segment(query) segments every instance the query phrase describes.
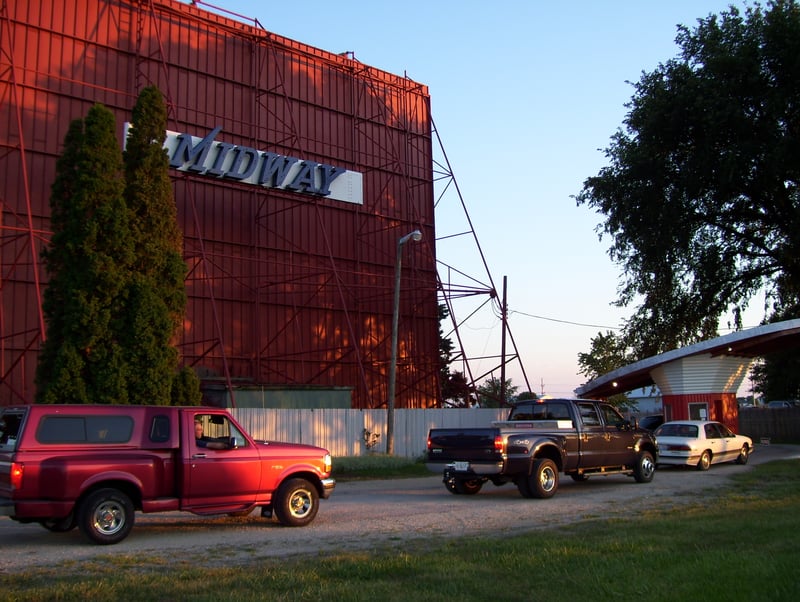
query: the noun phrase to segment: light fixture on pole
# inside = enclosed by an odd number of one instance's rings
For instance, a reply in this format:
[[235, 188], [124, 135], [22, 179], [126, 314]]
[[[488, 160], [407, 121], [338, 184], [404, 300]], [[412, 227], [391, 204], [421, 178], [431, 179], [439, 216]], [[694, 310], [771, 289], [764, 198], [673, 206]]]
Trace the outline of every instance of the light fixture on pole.
[[400, 294], [400, 286], [402, 259], [401, 253], [403, 245], [410, 240], [417, 242], [422, 239], [422, 231], [416, 230], [398, 239], [395, 268], [393, 314], [391, 348], [391, 357], [389, 375], [387, 409], [387, 455], [394, 455], [394, 411], [397, 356]]

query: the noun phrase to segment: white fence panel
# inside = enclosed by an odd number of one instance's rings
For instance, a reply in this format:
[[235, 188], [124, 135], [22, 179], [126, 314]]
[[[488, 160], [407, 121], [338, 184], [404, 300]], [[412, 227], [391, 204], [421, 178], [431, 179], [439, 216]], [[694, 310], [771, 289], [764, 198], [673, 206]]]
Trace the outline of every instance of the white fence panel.
[[[316, 445], [328, 449], [334, 457], [360, 456], [369, 453], [386, 453], [386, 410], [330, 409], [289, 409], [231, 408], [230, 412], [254, 438], [259, 439]], [[475, 408], [471, 409], [395, 409], [394, 450], [396, 456], [411, 458], [419, 457], [425, 453], [428, 431], [433, 427], [464, 428], [488, 426], [494, 420], [501, 420], [507, 415], [508, 409], [494, 409]]]

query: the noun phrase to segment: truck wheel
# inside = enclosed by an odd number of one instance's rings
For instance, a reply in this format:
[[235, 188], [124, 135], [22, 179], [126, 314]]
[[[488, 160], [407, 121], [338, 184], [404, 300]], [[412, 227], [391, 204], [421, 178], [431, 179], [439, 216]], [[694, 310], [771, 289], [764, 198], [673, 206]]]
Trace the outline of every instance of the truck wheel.
[[49, 531], [56, 533], [60, 533], [67, 532], [75, 528], [77, 524], [74, 513], [70, 513], [68, 516], [60, 519], [45, 519], [40, 521], [40, 524]]
[[453, 494], [457, 494], [461, 493], [457, 490], [455, 483], [455, 479], [453, 478], [449, 478], [445, 480], [444, 479], [444, 484], [447, 490]]
[[319, 495], [317, 489], [308, 480], [301, 478], [294, 478], [283, 483], [278, 489], [274, 497], [272, 505], [275, 514], [279, 522], [286, 526], [305, 526], [314, 520], [319, 508]]
[[115, 544], [125, 539], [133, 527], [135, 510], [129, 497], [120, 491], [111, 488], [97, 490], [89, 495], [81, 504], [79, 510], [78, 526], [83, 534], [93, 542], [102, 545]]
[[704, 471], [708, 470], [711, 464], [711, 455], [709, 451], [705, 449], [702, 453], [699, 461], [697, 465], [697, 470]]
[[652, 481], [656, 469], [656, 465], [652, 454], [648, 451], [644, 451], [638, 456], [634, 471], [634, 477], [637, 483], [646, 483]]
[[455, 479], [454, 486], [455, 492], [462, 495], [472, 495], [477, 494], [481, 490], [483, 483], [481, 480], [477, 479], [465, 480]]
[[517, 486], [519, 492], [523, 498], [529, 499], [534, 497], [530, 487], [530, 483], [529, 479], [526, 475], [518, 478], [515, 482]]
[[533, 498], [544, 499], [552, 497], [558, 489], [559, 474], [557, 468], [554, 462], [547, 458], [535, 460], [531, 474], [528, 479], [528, 484]]

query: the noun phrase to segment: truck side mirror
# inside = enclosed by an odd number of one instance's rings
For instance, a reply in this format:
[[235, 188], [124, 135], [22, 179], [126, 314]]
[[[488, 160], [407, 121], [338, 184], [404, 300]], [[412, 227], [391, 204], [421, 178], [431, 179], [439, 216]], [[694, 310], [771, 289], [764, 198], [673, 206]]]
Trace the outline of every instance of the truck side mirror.
[[235, 449], [239, 447], [238, 444], [237, 440], [235, 436], [233, 436], [229, 438], [229, 442], [228, 447], [230, 449]]

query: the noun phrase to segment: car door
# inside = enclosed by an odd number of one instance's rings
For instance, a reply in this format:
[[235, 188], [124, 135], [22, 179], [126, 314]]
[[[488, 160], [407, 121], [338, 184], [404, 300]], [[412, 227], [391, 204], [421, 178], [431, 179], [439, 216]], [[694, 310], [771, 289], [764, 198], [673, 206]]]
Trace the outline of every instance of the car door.
[[712, 454], [712, 463], [724, 461], [727, 457], [727, 443], [716, 423], [710, 422], [703, 425], [707, 448], [711, 450]]
[[714, 423], [715, 428], [718, 430], [720, 438], [722, 452], [720, 456], [724, 456], [724, 460], [731, 460], [736, 458], [740, 451], [740, 446], [736, 439], [736, 435], [725, 425], [721, 423]]
[[580, 445], [581, 449], [580, 460], [580, 468], [592, 468], [606, 465], [606, 441], [608, 436], [606, 432], [599, 412], [594, 402], [576, 402], [580, 423]]
[[635, 440], [637, 436], [634, 430], [630, 427], [630, 423], [613, 407], [607, 404], [598, 404], [603, 421], [606, 435], [606, 465], [613, 466], [631, 465], [635, 461], [634, 450]]
[[[257, 448], [222, 414], [215, 414], [199, 411], [184, 413], [182, 428], [183, 469], [182, 478], [182, 505], [184, 509], [199, 513], [233, 512], [254, 505], [261, 483], [261, 459]], [[196, 438], [194, 428], [198, 421], [204, 428], [206, 440], [202, 442]], [[235, 440], [235, 446], [230, 445], [231, 439]]]

